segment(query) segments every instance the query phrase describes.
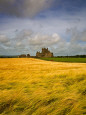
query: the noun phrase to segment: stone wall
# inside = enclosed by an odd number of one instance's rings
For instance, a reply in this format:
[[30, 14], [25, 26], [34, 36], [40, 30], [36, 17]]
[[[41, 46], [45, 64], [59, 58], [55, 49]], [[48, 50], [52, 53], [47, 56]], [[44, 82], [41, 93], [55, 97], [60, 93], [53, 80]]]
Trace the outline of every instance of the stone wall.
[[25, 55], [27, 54], [22, 54], [17, 57], [22, 58], [30, 57], [30, 54]]

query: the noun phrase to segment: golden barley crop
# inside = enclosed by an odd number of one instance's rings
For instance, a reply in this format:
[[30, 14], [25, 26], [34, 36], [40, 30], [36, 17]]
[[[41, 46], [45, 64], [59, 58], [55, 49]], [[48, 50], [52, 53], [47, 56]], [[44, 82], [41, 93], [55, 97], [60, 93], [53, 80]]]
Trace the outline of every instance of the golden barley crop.
[[0, 115], [85, 115], [86, 113], [86, 64], [84, 63], [69, 63], [45, 61], [36, 59], [26, 58], [17, 58], [11, 59], [13, 58], [9, 59], [0, 59]]

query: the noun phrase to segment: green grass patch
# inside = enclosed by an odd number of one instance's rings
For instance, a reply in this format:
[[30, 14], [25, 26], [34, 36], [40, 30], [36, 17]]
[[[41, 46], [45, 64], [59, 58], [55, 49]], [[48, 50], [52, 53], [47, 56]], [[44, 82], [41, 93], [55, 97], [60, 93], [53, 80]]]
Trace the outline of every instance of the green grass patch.
[[86, 63], [86, 58], [57, 58], [55, 57], [51, 58], [47, 58], [41, 57], [43, 58], [38, 58], [40, 59], [50, 61], [63, 62], [71, 62], [82, 63]]

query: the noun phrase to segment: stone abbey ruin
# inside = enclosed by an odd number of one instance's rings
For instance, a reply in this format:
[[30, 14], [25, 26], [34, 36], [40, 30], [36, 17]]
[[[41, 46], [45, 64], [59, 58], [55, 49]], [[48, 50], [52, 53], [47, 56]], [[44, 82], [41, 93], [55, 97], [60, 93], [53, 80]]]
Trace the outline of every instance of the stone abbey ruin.
[[45, 49], [47, 48], [42, 48], [42, 52], [41, 53], [39, 52], [36, 53], [36, 57], [53, 57], [53, 53], [52, 53], [47, 49], [49, 48]]
[[28, 55], [24, 54], [18, 56], [19, 58], [23, 58], [28, 57], [26, 58], [31, 57], [31, 58], [34, 57], [40, 58], [43, 57], [53, 57], [53, 53], [48, 50], [48, 48], [42, 48], [42, 52], [38, 52], [37, 50], [36, 56], [30, 56], [30, 54], [26, 54]]

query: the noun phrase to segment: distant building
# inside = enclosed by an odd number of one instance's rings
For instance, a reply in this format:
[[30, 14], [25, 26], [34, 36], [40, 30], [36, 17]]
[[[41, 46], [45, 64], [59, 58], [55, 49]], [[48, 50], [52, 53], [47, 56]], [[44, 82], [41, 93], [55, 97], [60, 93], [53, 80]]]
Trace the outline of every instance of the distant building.
[[30, 54], [25, 55], [27, 54], [22, 54], [17, 57], [22, 58], [27, 58], [31, 57]]
[[38, 58], [43, 57], [53, 57], [53, 53], [48, 50], [48, 48], [42, 48], [42, 52], [41, 53], [39, 52], [36, 53], [36, 56], [30, 56], [30, 54], [25, 55], [27, 54], [22, 54], [17, 57], [22, 58], [33, 58], [40, 57]]
[[18, 56], [20, 57], [18, 58], [24, 58], [28, 57], [24, 54], [22, 54]]
[[42, 52], [41, 53], [39, 52], [36, 53], [36, 57], [53, 57], [53, 53], [52, 53], [47, 49], [49, 48], [42, 48]]

